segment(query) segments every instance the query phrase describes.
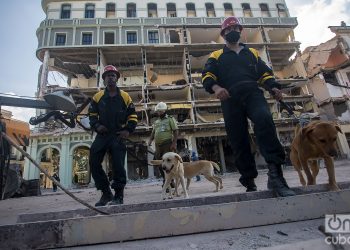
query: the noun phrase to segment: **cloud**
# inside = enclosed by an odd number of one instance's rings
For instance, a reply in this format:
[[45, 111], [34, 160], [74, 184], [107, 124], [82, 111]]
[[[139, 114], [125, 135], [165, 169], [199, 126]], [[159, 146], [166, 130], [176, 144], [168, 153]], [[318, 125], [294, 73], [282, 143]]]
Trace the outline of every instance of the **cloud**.
[[349, 0], [312, 0], [314, 1], [307, 0], [303, 1], [297, 0], [288, 0], [287, 3], [291, 16], [297, 17], [298, 23], [295, 33], [296, 40], [301, 42], [301, 48], [302, 50], [309, 46], [314, 46], [319, 44], [325, 42], [336, 35], [329, 30], [328, 26], [340, 26], [340, 21], [345, 21], [349, 26], [350, 22], [350, 15], [346, 11], [350, 8], [350, 4]]

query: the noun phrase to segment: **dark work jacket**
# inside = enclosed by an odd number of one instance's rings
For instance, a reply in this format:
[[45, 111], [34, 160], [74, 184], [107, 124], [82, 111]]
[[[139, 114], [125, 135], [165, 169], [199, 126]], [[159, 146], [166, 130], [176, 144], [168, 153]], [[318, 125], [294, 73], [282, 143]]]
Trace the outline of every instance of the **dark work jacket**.
[[235, 88], [245, 84], [258, 84], [268, 90], [275, 87], [280, 89], [280, 85], [276, 82], [272, 71], [259, 56], [257, 50], [251, 48], [247, 48], [245, 44], [239, 44], [245, 47], [238, 54], [230, 49], [226, 46], [222, 49], [215, 51], [209, 56], [202, 73], [202, 83], [207, 92], [214, 93], [212, 89], [213, 85], [217, 84], [218, 85], [225, 88], [231, 92], [235, 90]]
[[137, 116], [134, 105], [131, 98], [128, 93], [124, 91], [117, 88], [118, 93], [114, 96], [110, 97], [107, 89], [100, 91], [93, 96], [89, 109], [89, 113], [90, 125], [92, 129], [96, 130], [99, 125], [103, 125], [107, 128], [109, 133], [115, 133], [122, 130], [127, 130], [131, 133], [135, 130], [137, 123]]

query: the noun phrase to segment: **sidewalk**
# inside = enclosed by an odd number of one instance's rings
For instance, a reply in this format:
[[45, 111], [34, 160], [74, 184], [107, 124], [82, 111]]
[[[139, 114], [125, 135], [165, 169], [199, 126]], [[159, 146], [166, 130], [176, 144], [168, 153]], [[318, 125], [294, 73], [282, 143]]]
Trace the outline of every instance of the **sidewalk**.
[[[8, 199], [0, 201], [0, 225], [16, 223], [17, 215], [25, 213], [32, 213], [58, 211], [72, 210], [85, 207], [61, 191], [55, 192], [47, 191], [41, 196]], [[152, 179], [137, 181], [130, 181], [126, 186], [124, 203], [129, 204], [142, 203], [152, 201], [159, 201], [161, 193], [161, 180]], [[199, 182], [193, 181], [191, 183], [189, 193], [190, 198], [195, 197], [215, 196], [225, 194], [245, 192], [245, 188], [240, 185], [238, 173], [227, 173], [223, 176], [223, 182], [224, 188], [217, 193], [212, 191], [216, 190], [212, 183], [203, 178]], [[100, 193], [94, 188], [89, 188], [85, 189], [75, 189], [71, 190], [76, 196], [93, 205], [100, 197]], [[350, 160], [336, 161], [336, 180], [339, 182], [346, 181], [350, 181]], [[288, 183], [291, 187], [300, 186], [299, 180], [296, 171], [291, 167], [287, 167], [284, 172], [285, 177]], [[259, 190], [266, 190], [267, 176], [267, 170], [260, 170], [259, 175], [256, 181]], [[321, 168], [317, 180], [317, 184], [328, 183], [328, 176], [325, 168]], [[184, 197], [179, 197], [175, 199], [181, 199]]]

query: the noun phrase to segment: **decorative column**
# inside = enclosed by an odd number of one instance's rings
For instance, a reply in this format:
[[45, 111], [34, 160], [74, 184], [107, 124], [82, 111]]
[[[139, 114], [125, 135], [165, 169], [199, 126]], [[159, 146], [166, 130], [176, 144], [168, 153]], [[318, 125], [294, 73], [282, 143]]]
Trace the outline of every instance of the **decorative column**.
[[[35, 179], [39, 179], [40, 173], [39, 169], [32, 163], [26, 158], [25, 161], [24, 169], [23, 178], [27, 180]], [[27, 150], [27, 153], [32, 156], [33, 159], [40, 163], [40, 157], [37, 156], [38, 147], [37, 138], [31, 138], [32, 141], [29, 146]]]
[[49, 51], [47, 50], [46, 50], [44, 55], [44, 59], [42, 65], [42, 69], [40, 79], [40, 85], [39, 94], [38, 92], [39, 97], [42, 97], [45, 92], [47, 83], [48, 81], [48, 66], [50, 55]]
[[60, 181], [63, 186], [67, 188], [71, 188], [72, 184], [72, 156], [70, 153], [70, 136], [65, 134], [62, 138], [61, 146], [60, 159], [59, 173]]

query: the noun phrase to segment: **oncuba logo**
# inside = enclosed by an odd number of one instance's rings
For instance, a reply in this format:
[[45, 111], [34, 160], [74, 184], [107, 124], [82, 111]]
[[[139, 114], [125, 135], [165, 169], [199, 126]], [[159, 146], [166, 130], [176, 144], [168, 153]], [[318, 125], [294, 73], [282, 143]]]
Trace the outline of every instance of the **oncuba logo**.
[[335, 214], [333, 215], [325, 215], [325, 231], [329, 233], [350, 233], [350, 215], [343, 215]]
[[350, 233], [350, 215], [339, 215], [336, 214], [332, 215], [325, 215], [325, 232], [331, 234], [325, 238], [325, 243], [328, 245], [350, 245], [350, 236], [348, 236], [348, 233]]

